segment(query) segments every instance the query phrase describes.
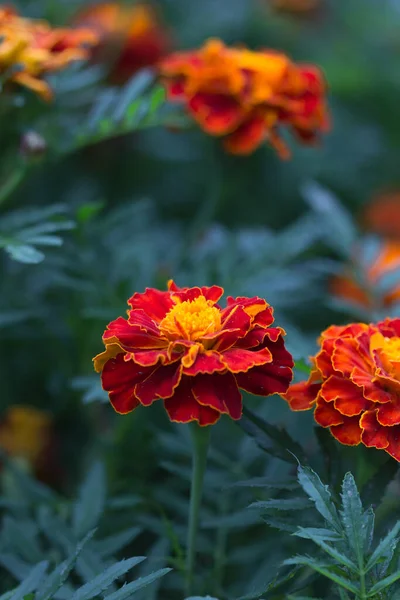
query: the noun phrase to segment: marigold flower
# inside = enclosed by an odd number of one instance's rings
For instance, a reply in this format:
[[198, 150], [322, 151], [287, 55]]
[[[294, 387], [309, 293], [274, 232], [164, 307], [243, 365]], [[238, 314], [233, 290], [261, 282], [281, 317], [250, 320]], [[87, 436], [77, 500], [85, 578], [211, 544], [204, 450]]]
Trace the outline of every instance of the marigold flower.
[[169, 51], [170, 45], [169, 35], [155, 10], [149, 3], [139, 3], [132, 6], [122, 6], [115, 2], [93, 5], [79, 13], [76, 19], [77, 24], [92, 28], [100, 37], [100, 43], [93, 53], [93, 57], [100, 62], [112, 62], [111, 80], [117, 83], [124, 83], [141, 68], [154, 66]]
[[52, 424], [52, 419], [50, 415], [31, 406], [15, 405], [9, 408], [0, 423], [0, 448], [4, 450], [11, 457], [24, 459], [33, 467], [37, 466], [50, 440]]
[[242, 412], [242, 398], [239, 388], [260, 396], [286, 392], [292, 377], [293, 359], [284, 346], [284, 329], [270, 326], [273, 322], [273, 310], [264, 299], [256, 298], [227, 298], [227, 308], [221, 308], [218, 303], [224, 290], [217, 286], [207, 287], [179, 288], [170, 280], [167, 292], [149, 288], [143, 293], [135, 293], [129, 300], [128, 319], [119, 318], [109, 324], [103, 336], [106, 350], [93, 359], [96, 372], [102, 372], [102, 387], [109, 393], [110, 401], [117, 412], [123, 414], [130, 412], [140, 405], [147, 406], [161, 398], [171, 421], [185, 423], [196, 420], [202, 426], [214, 424], [222, 414], [227, 414], [233, 419], [240, 419]]
[[363, 215], [363, 223], [367, 230], [383, 236], [400, 240], [400, 192], [393, 191], [378, 195], [367, 205]]
[[189, 113], [206, 133], [223, 138], [225, 148], [232, 154], [250, 154], [266, 140], [272, 145], [283, 159], [289, 157], [289, 151], [279, 133], [280, 126], [288, 126], [300, 141], [306, 144], [313, 144], [321, 133], [328, 129], [329, 121], [325, 98], [325, 85], [321, 71], [315, 66], [297, 65], [283, 54], [272, 50], [252, 51], [242, 48], [228, 48], [218, 39], [211, 39], [199, 50], [172, 54], [161, 62], [160, 70], [166, 84], [170, 100], [184, 102]]
[[357, 445], [361, 443], [366, 446], [384, 450], [400, 462], [400, 319], [387, 319], [376, 324], [366, 324], [358, 323], [345, 326], [332, 326], [323, 332], [320, 341], [321, 349], [312, 359], [313, 369], [307, 382], [292, 384], [284, 397], [294, 411], [313, 409], [316, 422], [329, 430], [340, 443], [347, 445]]
[[52, 92], [47, 82], [43, 80], [43, 75], [63, 69], [74, 61], [88, 58], [88, 51], [85, 47], [97, 43], [97, 37], [93, 31], [86, 29], [78, 29], [74, 30], [57, 28], [51, 28], [47, 22], [27, 19], [21, 17], [12, 9], [0, 7], [0, 75], [6, 83], [15, 83], [31, 89], [45, 100], [51, 100]]
[[377, 306], [388, 307], [400, 301], [400, 274], [397, 283], [393, 282], [392, 288], [381, 295], [378, 294], [379, 285], [382, 279], [392, 272], [400, 268], [400, 241], [384, 241], [378, 254], [370, 264], [363, 264], [362, 260], [362, 256], [355, 256], [355, 265], [356, 269], [360, 270], [365, 282], [364, 286], [354, 277], [354, 269], [348, 269], [348, 273], [336, 276], [332, 280], [330, 286], [331, 292], [338, 298], [354, 302], [368, 309], [374, 308]]

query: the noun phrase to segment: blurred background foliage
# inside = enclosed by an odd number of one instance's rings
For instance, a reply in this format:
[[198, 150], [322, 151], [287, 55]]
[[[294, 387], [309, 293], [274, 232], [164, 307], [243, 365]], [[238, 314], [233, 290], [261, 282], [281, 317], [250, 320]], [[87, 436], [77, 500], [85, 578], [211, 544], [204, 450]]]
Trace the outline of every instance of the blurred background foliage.
[[[282, 162], [268, 145], [246, 158], [227, 156], [213, 140], [191, 125], [176, 107], [166, 105], [164, 92], [150, 68], [135, 74], [121, 85], [113, 85], [107, 63], [75, 65], [50, 78], [56, 97], [49, 106], [20, 89], [10, 104], [1, 104], [0, 221], [0, 406], [1, 410], [0, 447], [65, 497], [75, 493], [93, 461], [100, 458], [106, 466], [111, 495], [135, 495], [123, 517], [116, 515], [104, 527], [139, 526], [141, 533], [127, 540], [134, 554], [152, 554], [149, 570], [180, 565], [188, 490], [188, 440], [180, 427], [172, 427], [158, 405], [123, 418], [113, 413], [90, 361], [101, 349], [101, 336], [107, 323], [125, 311], [127, 297], [147, 286], [164, 287], [171, 276], [180, 285], [220, 284], [231, 295], [260, 295], [274, 306], [278, 324], [288, 330], [287, 344], [298, 362], [298, 378], [321, 330], [331, 324], [398, 315], [398, 296], [393, 292], [400, 284], [400, 206], [398, 156], [400, 150], [399, 109], [400, 85], [400, 3], [396, 0], [322, 0], [313, 11], [299, 13], [281, 10], [267, 0], [158, 0], [158, 19], [172, 49], [197, 47], [212, 36], [254, 48], [275, 48], [289, 54], [293, 60], [318, 64], [328, 80], [332, 128], [319, 147], [304, 148], [291, 142], [292, 159]], [[222, 421], [214, 435], [201, 546], [204, 567], [210, 566], [207, 557], [214, 550], [213, 590], [204, 582], [205, 590], [225, 598], [258, 598], [266, 591], [266, 573], [291, 553], [288, 535], [275, 558], [267, 557], [266, 547], [276, 547], [276, 534], [244, 510], [252, 495], [246, 490], [220, 493], [220, 488], [250, 477], [293, 477], [293, 465], [260, 452], [236, 425]], [[282, 399], [248, 401], [270, 423], [285, 426], [294, 439], [304, 444], [312, 463], [327, 470], [327, 479], [338, 483], [353, 459], [348, 448], [335, 448], [335, 478], [330, 465], [321, 465], [318, 447], [331, 444], [323, 434], [315, 436], [310, 414], [291, 414]], [[33, 459], [27, 443], [9, 442], [10, 406], [28, 405], [48, 415], [41, 462]], [[70, 23], [89, 3], [78, 0], [25, 0], [14, 4], [25, 16], [45, 18], [55, 25]], [[386, 219], [394, 248], [389, 263], [385, 258], [385, 227], [375, 227], [377, 220], [364, 217], [369, 202], [390, 191], [392, 200]], [[162, 579], [165, 597], [176, 598], [176, 574]], [[364, 292], [363, 298], [349, 291], [348, 280]], [[16, 573], [12, 571], [0, 584], [6, 591]], [[4, 466], [2, 477], [7, 496], [10, 475]], [[27, 415], [27, 436], [34, 435], [32, 421]], [[378, 472], [381, 460], [370, 450]], [[233, 550], [227, 558], [228, 531]], [[67, 519], [71, 509], [56, 509]]]

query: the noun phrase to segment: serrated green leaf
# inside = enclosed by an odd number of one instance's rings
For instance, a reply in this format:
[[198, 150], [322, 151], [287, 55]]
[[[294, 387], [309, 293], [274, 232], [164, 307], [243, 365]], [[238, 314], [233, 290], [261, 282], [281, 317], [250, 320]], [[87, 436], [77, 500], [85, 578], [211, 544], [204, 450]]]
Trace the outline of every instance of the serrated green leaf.
[[286, 565], [299, 565], [306, 566], [314, 570], [324, 576], [333, 581], [338, 585], [348, 590], [355, 594], [358, 594], [359, 590], [351, 581], [336, 572], [329, 571], [329, 569], [326, 564], [306, 556], [297, 556], [290, 559], [285, 560], [283, 564]]
[[34, 600], [50, 600], [66, 581], [75, 564], [78, 557], [86, 543], [93, 537], [95, 530], [93, 530], [87, 534], [87, 535], [77, 546], [75, 551], [68, 559], [64, 561], [53, 570], [38, 589]]
[[132, 595], [141, 589], [149, 585], [172, 570], [173, 569], [167, 568], [163, 568], [144, 577], [136, 579], [136, 580], [124, 586], [116, 592], [105, 597], [104, 600], [126, 600]]
[[115, 581], [145, 559], [145, 557], [134, 557], [134, 558], [122, 560], [108, 568], [97, 576], [91, 581], [85, 584], [74, 592], [74, 593], [70, 600], [89, 600], [102, 593]]
[[72, 522], [74, 532], [77, 538], [84, 536], [90, 530], [97, 526], [104, 509], [106, 496], [106, 482], [104, 466], [98, 462], [92, 466], [80, 488], [78, 498], [73, 507]]
[[362, 533], [363, 545], [366, 552], [370, 550], [373, 539], [375, 519], [375, 514], [373, 509], [370, 507], [366, 510], [365, 510], [362, 516]]
[[309, 534], [310, 534], [319, 539], [323, 541], [339, 541], [343, 538], [334, 531], [328, 529], [318, 528], [306, 528], [302, 527], [294, 534], [295, 536], [309, 539]]
[[341, 517], [344, 529], [349, 545], [352, 549], [359, 564], [362, 564], [364, 552], [364, 531], [366, 526], [363, 520], [363, 509], [361, 501], [353, 475], [347, 472], [343, 481], [341, 494], [343, 510], [341, 512]]
[[312, 540], [316, 544], [330, 556], [336, 560], [340, 564], [344, 566], [355, 573], [359, 572], [358, 566], [348, 557], [344, 554], [333, 547], [329, 545], [317, 535], [313, 534], [311, 529], [304, 529], [300, 528], [301, 537]]
[[381, 592], [393, 584], [400, 579], [400, 570], [381, 580], [374, 585], [369, 591], [366, 598], [370, 598]]
[[250, 504], [248, 508], [252, 509], [267, 510], [271, 509], [278, 510], [302, 510], [313, 507], [313, 505], [310, 501], [304, 498], [298, 498], [282, 499], [278, 498], [264, 501], [258, 501]]
[[399, 535], [400, 531], [400, 521], [398, 521], [388, 534], [383, 538], [374, 551], [367, 562], [365, 569], [366, 573], [374, 566], [383, 558], [385, 558], [387, 552], [392, 545], [396, 546], [398, 542], [397, 536]]
[[332, 501], [330, 492], [328, 487], [322, 483], [319, 477], [311, 468], [299, 466], [298, 469], [298, 480], [305, 492], [315, 504], [317, 510], [323, 517], [340, 535], [343, 531], [337, 510]]
[[146, 91], [146, 90], [154, 80], [154, 72], [149, 69], [141, 71], [136, 75], [127, 83], [119, 96], [118, 101], [112, 116], [113, 121], [118, 122], [123, 120], [130, 105], [130, 104]]
[[24, 600], [24, 597], [37, 589], [38, 586], [41, 582], [45, 574], [48, 567], [48, 561], [43, 561], [35, 566], [21, 584], [16, 589], [11, 597], [11, 600]]

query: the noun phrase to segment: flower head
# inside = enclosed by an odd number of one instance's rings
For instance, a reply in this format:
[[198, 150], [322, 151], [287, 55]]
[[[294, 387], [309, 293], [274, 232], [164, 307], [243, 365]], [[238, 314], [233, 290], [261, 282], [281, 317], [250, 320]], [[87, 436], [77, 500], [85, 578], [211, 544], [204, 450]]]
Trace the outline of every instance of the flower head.
[[0, 423], [0, 448], [4, 450], [9, 456], [26, 460], [31, 466], [37, 466], [45, 449], [49, 443], [52, 425], [52, 420], [49, 414], [30, 406], [14, 405], [9, 408]]
[[328, 113], [325, 101], [325, 85], [321, 71], [316, 66], [296, 65], [284, 54], [270, 50], [252, 51], [242, 48], [228, 48], [218, 39], [211, 39], [199, 50], [172, 54], [162, 61], [160, 68], [171, 100], [183, 102], [189, 113], [204, 131], [210, 135], [222, 137], [226, 149], [233, 154], [250, 154], [266, 140], [273, 145], [282, 158], [288, 157], [289, 152], [279, 133], [280, 126], [288, 126], [299, 140], [306, 144], [314, 143], [321, 132], [326, 131], [329, 125]]
[[357, 445], [362, 443], [366, 446], [384, 450], [400, 462], [400, 319], [387, 319], [376, 324], [352, 324], [345, 326], [332, 326], [322, 333], [320, 341], [321, 349], [312, 360], [313, 368], [308, 381], [293, 384], [284, 396], [293, 410], [303, 410], [314, 409], [314, 417], [317, 423], [327, 428], [338, 441], [346, 445]]
[[168, 52], [170, 45], [169, 35], [165, 27], [161, 22], [155, 9], [149, 3], [136, 3], [132, 6], [122, 6], [116, 2], [110, 2], [93, 5], [79, 13], [76, 19], [77, 25], [91, 27], [100, 37], [100, 44], [94, 51], [94, 58], [102, 62], [112, 62], [112, 68], [110, 78], [116, 83], [124, 83], [141, 68], [154, 66]]
[[224, 290], [216, 286], [209, 287], [179, 288], [170, 281], [167, 292], [149, 288], [143, 293], [135, 293], [129, 300], [128, 319], [119, 318], [109, 324], [103, 336], [105, 351], [94, 358], [95, 370], [102, 373], [102, 383], [115, 410], [124, 415], [140, 405], [147, 406], [161, 398], [171, 421], [186, 423], [195, 420], [202, 426], [214, 424], [223, 413], [234, 419], [240, 419], [242, 412], [242, 398], [239, 388], [261, 396], [286, 392], [292, 377], [292, 357], [285, 348], [283, 339], [284, 331], [278, 327], [271, 327], [274, 319], [272, 308], [261, 298], [228, 298], [226, 309], [217, 304]]
[[[373, 260], [366, 264], [361, 246], [361, 252], [356, 253], [354, 259], [354, 266], [348, 268], [346, 272], [333, 278], [330, 285], [331, 291], [335, 296], [341, 299], [356, 303], [365, 308], [371, 309], [391, 306], [400, 300], [400, 274], [396, 281], [393, 279], [389, 288], [384, 288], [380, 294], [380, 286], [384, 279], [386, 277], [400, 268], [400, 241], [386, 241], [381, 244], [379, 251]], [[355, 271], [359, 272], [364, 283], [361, 283], [355, 276]]]
[[0, 7], [0, 74], [4, 81], [21, 85], [30, 89], [46, 100], [51, 100], [52, 92], [47, 82], [42, 79], [44, 75], [61, 69], [69, 65], [73, 61], [85, 59], [88, 55], [87, 46], [97, 43], [97, 37], [93, 31], [82, 29], [72, 30], [68, 29], [52, 28], [46, 21], [38, 21], [22, 18], [14, 10]]

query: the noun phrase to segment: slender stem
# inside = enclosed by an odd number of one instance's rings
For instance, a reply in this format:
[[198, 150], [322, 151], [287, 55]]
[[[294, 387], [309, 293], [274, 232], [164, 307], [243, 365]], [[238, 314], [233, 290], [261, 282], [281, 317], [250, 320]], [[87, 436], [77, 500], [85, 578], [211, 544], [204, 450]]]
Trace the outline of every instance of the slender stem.
[[200, 427], [196, 422], [190, 423], [193, 447], [192, 472], [191, 490], [189, 516], [188, 529], [186, 579], [186, 595], [191, 596], [193, 592], [196, 550], [196, 542], [199, 520], [199, 516], [202, 494], [204, 477], [206, 466], [210, 432], [210, 427]]
[[360, 600], [366, 600], [367, 597], [366, 592], [366, 585], [365, 578], [364, 565], [362, 559], [359, 564], [360, 574]]
[[[215, 544], [214, 561], [214, 592], [216, 595], [220, 595], [223, 585], [224, 571], [226, 556], [226, 549], [228, 538], [228, 531], [226, 526], [223, 525], [218, 527]], [[222, 495], [220, 510], [220, 514], [222, 518], [225, 517], [229, 509], [229, 493], [227, 492]]]

